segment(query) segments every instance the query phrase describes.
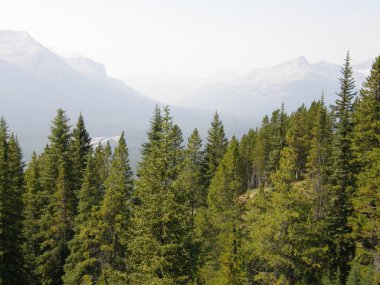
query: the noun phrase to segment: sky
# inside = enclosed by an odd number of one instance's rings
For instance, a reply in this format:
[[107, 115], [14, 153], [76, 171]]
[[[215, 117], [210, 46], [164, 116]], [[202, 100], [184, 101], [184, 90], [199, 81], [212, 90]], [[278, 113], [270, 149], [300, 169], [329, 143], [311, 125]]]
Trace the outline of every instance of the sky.
[[252, 69], [269, 67], [303, 55], [311, 62], [325, 61], [341, 64], [349, 48], [354, 63], [372, 59], [380, 53], [379, 19], [380, 9], [380, 1], [376, 0], [201, 0], [32, 0], [0, 0], [0, 29], [21, 30], [26, 31], [35, 39], [44, 45], [63, 53], [77, 53], [105, 64], [109, 75], [119, 78], [133, 74], [155, 74], [168, 71], [183, 75], [208, 76], [227, 70], [246, 72]]

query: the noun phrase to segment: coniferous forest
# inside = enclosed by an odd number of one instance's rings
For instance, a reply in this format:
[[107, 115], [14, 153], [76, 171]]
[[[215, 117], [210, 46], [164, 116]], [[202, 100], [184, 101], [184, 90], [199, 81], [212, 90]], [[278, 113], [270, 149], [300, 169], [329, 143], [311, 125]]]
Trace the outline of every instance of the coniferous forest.
[[122, 133], [117, 147], [113, 150], [109, 145], [92, 147], [82, 114], [72, 128], [66, 113], [60, 109], [52, 121], [50, 135], [44, 151], [31, 157], [26, 166], [16, 134], [11, 133], [3, 117], [0, 124], [0, 285], [42, 284], [46, 285], [113, 284], [231, 284], [267, 284], [380, 285], [380, 56], [376, 59], [364, 85], [357, 94], [348, 53], [341, 70], [340, 85], [334, 105], [326, 106], [324, 97], [308, 106], [302, 105], [289, 115], [283, 107], [264, 117], [259, 128], [249, 130], [242, 138], [226, 138], [222, 122], [216, 112], [206, 138], [203, 142], [196, 128], [186, 142], [168, 107], [154, 109], [136, 173], [132, 173], [128, 155], [128, 133]]

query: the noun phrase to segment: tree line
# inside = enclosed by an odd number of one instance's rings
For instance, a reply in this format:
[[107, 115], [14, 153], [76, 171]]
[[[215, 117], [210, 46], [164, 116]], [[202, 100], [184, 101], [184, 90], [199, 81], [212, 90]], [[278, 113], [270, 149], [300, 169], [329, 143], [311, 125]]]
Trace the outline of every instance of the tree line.
[[213, 284], [220, 285], [259, 284], [374, 285], [380, 283], [380, 58], [376, 58], [369, 75], [357, 95], [349, 53], [341, 69], [340, 88], [333, 106], [326, 106], [323, 96], [308, 107], [303, 105], [290, 114], [285, 113], [284, 106], [263, 118], [261, 126], [251, 130], [241, 138], [226, 139], [222, 122], [216, 112], [204, 144], [196, 128], [185, 145], [180, 127], [174, 123], [168, 107], [154, 109], [145, 143], [141, 146], [141, 158], [134, 176], [131, 170], [125, 136], [121, 134], [117, 147], [113, 150], [109, 144], [93, 146], [81, 114], [73, 129], [65, 112], [59, 109], [51, 125], [50, 140], [41, 154], [34, 153], [27, 166], [23, 163], [22, 152], [16, 136], [10, 132], [4, 118], [0, 122], [0, 284], [50, 284], [142, 284]]

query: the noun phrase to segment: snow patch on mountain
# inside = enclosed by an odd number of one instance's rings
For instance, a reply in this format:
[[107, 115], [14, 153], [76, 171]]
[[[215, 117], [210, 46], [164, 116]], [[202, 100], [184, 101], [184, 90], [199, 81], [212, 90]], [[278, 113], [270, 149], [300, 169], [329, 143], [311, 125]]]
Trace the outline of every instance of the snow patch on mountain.
[[84, 75], [94, 79], [98, 79], [103, 78], [107, 76], [105, 67], [103, 64], [99, 63], [87, 58], [83, 57], [71, 57], [69, 58], [64, 58], [65, 62], [75, 70], [80, 73]]
[[96, 147], [97, 146], [100, 144], [101, 145], [107, 145], [105, 144], [110, 143], [110, 145], [114, 145], [117, 144], [120, 139], [120, 136], [113, 136], [111, 137], [95, 137], [91, 139], [91, 143], [90, 144]]

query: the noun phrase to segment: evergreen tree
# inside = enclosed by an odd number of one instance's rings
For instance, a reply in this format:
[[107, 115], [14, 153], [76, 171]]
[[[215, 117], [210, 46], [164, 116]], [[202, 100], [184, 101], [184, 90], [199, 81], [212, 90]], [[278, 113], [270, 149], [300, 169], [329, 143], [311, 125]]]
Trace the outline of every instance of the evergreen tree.
[[208, 132], [207, 141], [205, 147], [204, 159], [203, 164], [202, 171], [204, 189], [208, 189], [211, 181], [217, 169], [219, 164], [225, 153], [227, 147], [228, 141], [225, 136], [223, 123], [219, 118], [217, 111], [211, 123], [211, 127]]
[[41, 219], [42, 211], [44, 207], [44, 199], [41, 186], [40, 159], [34, 151], [30, 162], [25, 173], [25, 184], [26, 190], [24, 196], [25, 205], [24, 212], [24, 220], [23, 233], [24, 239], [23, 250], [28, 281], [27, 284], [39, 284], [38, 277], [36, 275], [36, 259], [40, 252], [40, 244], [41, 242], [39, 234], [40, 230], [38, 222]]
[[267, 168], [266, 171], [269, 175], [278, 169], [280, 159], [281, 151], [285, 145], [286, 141], [285, 142], [286, 137], [288, 117], [284, 109], [284, 103], [281, 108], [273, 112], [269, 122], [268, 139], [269, 146], [268, 161], [266, 165]]
[[255, 132], [251, 129], [247, 134], [243, 136], [240, 142], [239, 146], [240, 150], [239, 150], [242, 161], [244, 172], [244, 184], [248, 188], [256, 188], [258, 185], [258, 179], [257, 174], [254, 168], [254, 158], [255, 158], [254, 154], [256, 147], [257, 140], [257, 136]]
[[268, 182], [269, 176], [267, 171], [268, 167], [267, 165], [269, 160], [270, 144], [269, 139], [270, 141], [269, 133], [270, 129], [269, 120], [268, 116], [264, 116], [261, 127], [258, 131], [257, 141], [255, 151], [253, 155], [254, 167], [254, 174], [257, 178], [257, 186], [264, 186]]
[[70, 177], [71, 162], [69, 158], [69, 147], [71, 135], [70, 131], [69, 120], [63, 110], [59, 109], [51, 127], [51, 133], [49, 137], [50, 145], [46, 149], [44, 160], [44, 167], [41, 172], [42, 190], [47, 197], [46, 205], [42, 216], [39, 222], [41, 241], [41, 253], [37, 258], [38, 265], [37, 271], [41, 276], [42, 284], [62, 284], [61, 278], [64, 272], [63, 268], [65, 260], [69, 253], [68, 244], [73, 235], [73, 229], [77, 200], [76, 194], [72, 186], [72, 177]]
[[209, 213], [212, 220], [211, 224], [215, 229], [216, 236], [210, 237], [215, 240], [212, 252], [209, 252], [209, 257], [201, 273], [204, 280], [205, 284], [246, 284], [245, 268], [242, 257], [241, 245], [242, 225], [241, 219], [243, 211], [241, 196], [246, 190], [244, 171], [239, 150], [239, 142], [233, 137], [226, 153], [223, 158], [214, 177], [211, 182], [208, 197]]
[[95, 238], [98, 231], [98, 227], [97, 223], [93, 221], [95, 215], [102, 200], [103, 188], [103, 182], [97, 168], [96, 162], [91, 152], [87, 156], [87, 165], [84, 174], [83, 183], [78, 196], [79, 200], [78, 207], [78, 214], [75, 219], [75, 226], [74, 228], [75, 234], [73, 238], [69, 243], [70, 254], [66, 260], [65, 267], [65, 274], [63, 278], [64, 284], [82, 284], [87, 276], [93, 281], [97, 280], [100, 273], [100, 265], [97, 256], [94, 254], [99, 251], [99, 243], [98, 238]]
[[287, 145], [292, 147], [295, 150], [297, 158], [296, 161], [296, 180], [302, 180], [306, 172], [306, 162], [310, 146], [309, 145], [309, 132], [307, 120], [307, 109], [303, 104], [297, 111], [293, 113], [289, 119], [289, 123], [288, 130], [286, 135], [286, 139]]
[[332, 211], [333, 203], [332, 205], [333, 197], [331, 187], [328, 182], [330, 171], [329, 162], [330, 164], [332, 132], [331, 120], [322, 96], [322, 100], [313, 103], [309, 111], [312, 112], [313, 121], [310, 132], [310, 149], [306, 164], [307, 169], [306, 182], [306, 187], [310, 192], [309, 197], [311, 205], [306, 224], [306, 228], [308, 235], [312, 237], [308, 250], [303, 253], [310, 261], [314, 266], [307, 274], [309, 279], [313, 279], [315, 281], [323, 279], [323, 274], [329, 274], [329, 255], [328, 246], [334, 238], [330, 233], [328, 229], [328, 224], [331, 223], [330, 219], [333, 219]]
[[158, 129], [157, 136], [148, 142], [149, 148], [148, 152], [143, 153], [143, 159], [138, 168], [139, 178], [136, 182], [136, 203], [133, 210], [131, 241], [129, 247], [132, 284], [187, 284], [193, 278], [194, 272], [193, 258], [191, 253], [194, 245], [189, 217], [188, 207], [182, 203], [186, 194], [182, 191], [176, 182], [178, 178], [182, 164], [182, 154], [180, 147], [181, 138], [180, 133], [173, 123], [168, 108], [165, 108], [161, 123]]
[[21, 150], [17, 140], [13, 134], [9, 137], [5, 120], [1, 117], [0, 124], [0, 284], [25, 284], [25, 279], [24, 264], [22, 250], [22, 219], [23, 203], [22, 199], [23, 191], [23, 166]]
[[333, 112], [334, 140], [334, 144], [332, 156], [333, 160], [331, 182], [335, 188], [336, 195], [334, 208], [335, 212], [333, 213], [335, 217], [331, 225], [331, 229], [334, 233], [334, 259], [331, 267], [339, 270], [341, 274], [340, 279], [342, 283], [347, 277], [350, 269], [349, 262], [352, 260], [354, 252], [354, 246], [352, 241], [349, 237], [351, 230], [348, 219], [352, 213], [352, 206], [351, 201], [354, 183], [353, 175], [354, 171], [352, 166], [353, 154], [351, 147], [351, 138], [353, 126], [353, 99], [356, 94], [352, 68], [350, 62], [350, 56], [348, 52], [344, 64], [341, 71], [343, 76], [340, 78], [341, 90], [337, 94], [339, 98], [335, 102], [331, 107]]
[[380, 124], [380, 57], [377, 57], [372, 66], [371, 72], [363, 86], [355, 109], [353, 137], [353, 148], [355, 156], [354, 162], [357, 169], [357, 189], [353, 199], [353, 203], [355, 214], [352, 220], [354, 227], [354, 236], [357, 242], [357, 247], [356, 258], [362, 264], [368, 266], [374, 266], [377, 274], [377, 282], [380, 282], [380, 267], [379, 263], [380, 257], [380, 234], [378, 230], [380, 226], [380, 220], [379, 216], [380, 208]]
[[281, 157], [278, 170], [271, 174], [271, 180], [273, 188], [266, 190], [262, 189], [255, 193], [251, 201], [248, 205], [249, 209], [245, 218], [248, 226], [247, 231], [248, 236], [246, 248], [250, 258], [250, 263], [249, 270], [252, 276], [250, 277], [251, 281], [260, 282], [257, 284], [299, 284], [303, 280], [305, 271], [310, 267], [319, 265], [317, 264], [309, 264], [311, 260], [301, 255], [309, 248], [312, 237], [308, 234], [306, 224], [310, 207], [310, 204], [303, 185], [293, 183], [296, 181], [297, 157], [293, 148], [285, 147], [281, 152]]
[[201, 166], [203, 157], [203, 153], [201, 149], [202, 145], [202, 141], [197, 129], [195, 129], [189, 138], [187, 146], [185, 151], [185, 155], [184, 164], [180, 174], [179, 181], [180, 186], [186, 192], [186, 196], [184, 196], [187, 200], [183, 202], [189, 203], [189, 207], [191, 215], [191, 223], [194, 224], [194, 218], [197, 208], [206, 205], [206, 200], [204, 188], [201, 182]]
[[150, 121], [150, 127], [148, 131], [147, 132], [148, 142], [143, 143], [141, 153], [142, 159], [147, 155], [152, 144], [156, 141], [160, 139], [160, 134], [162, 131], [162, 119], [161, 110], [157, 104], [155, 108], [153, 115]]
[[71, 171], [72, 186], [75, 192], [77, 193], [81, 187], [82, 184], [83, 174], [86, 167], [86, 161], [91, 147], [90, 143], [91, 139], [85, 127], [84, 120], [82, 114], [80, 114], [76, 126], [73, 130], [71, 139], [70, 144], [70, 160], [72, 161], [71, 166], [70, 173]]
[[100, 222], [99, 228], [100, 234], [100, 254], [101, 274], [100, 279], [106, 284], [108, 279], [118, 280], [123, 281], [123, 274], [126, 270], [126, 251], [128, 246], [127, 231], [130, 225], [131, 207], [131, 198], [133, 190], [133, 175], [129, 163], [129, 159], [127, 147], [123, 132], [114, 153], [109, 174], [105, 182], [106, 190], [104, 198], [99, 212]]

